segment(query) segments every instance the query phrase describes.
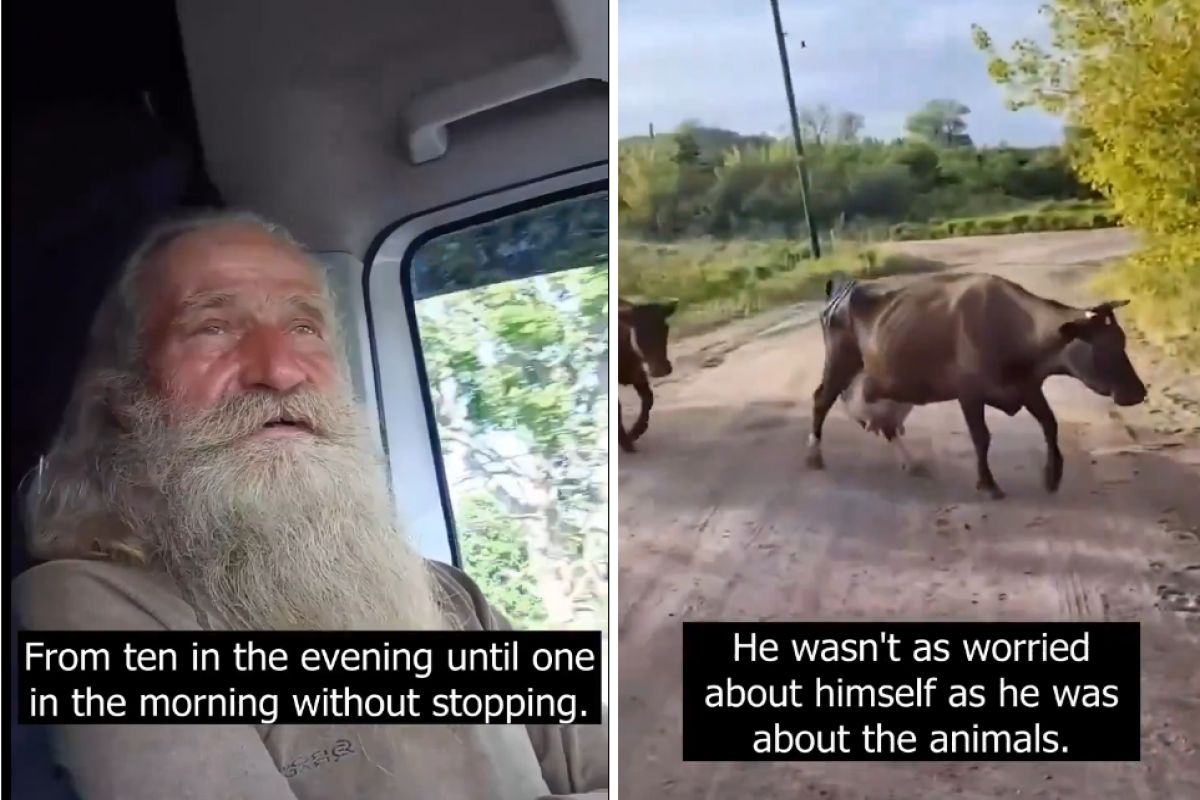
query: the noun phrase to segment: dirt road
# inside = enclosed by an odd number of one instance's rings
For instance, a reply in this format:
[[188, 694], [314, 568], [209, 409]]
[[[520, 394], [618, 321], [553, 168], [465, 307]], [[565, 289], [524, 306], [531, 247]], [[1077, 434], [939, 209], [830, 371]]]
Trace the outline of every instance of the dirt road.
[[[1157, 401], [1126, 413], [1067, 378], [1052, 379], [1045, 387], [1060, 424], [1066, 472], [1058, 495], [1047, 496], [1040, 481], [1045, 448], [1038, 424], [1024, 412], [1013, 419], [989, 410], [992, 468], [1009, 499], [996, 502], [976, 494], [972, 445], [956, 403], [917, 408], [907, 424], [910, 449], [931, 468], [932, 478], [903, 475], [889, 447], [850, 423], [840, 407], [830, 414], [824, 435], [825, 472], [803, 466], [811, 397], [823, 366], [821, 337], [810, 308], [801, 307], [673, 345], [677, 373], [659, 384], [651, 424], [635, 455], [621, 454], [619, 472], [620, 793], [626, 798], [1011, 798], [1200, 798], [1200, 437], [1196, 433], [1196, 381], [1140, 349], [1132, 356]], [[1141, 620], [1143, 624], [1143, 760], [1139, 763], [682, 763], [680, 755], [680, 621], [719, 620]], [[1042, 294], [1071, 302], [1086, 298], [1083, 281], [1098, 265], [1131, 247], [1127, 235], [1116, 230], [908, 243], [904, 247], [957, 268], [1001, 273]], [[631, 414], [636, 397], [623, 395], [622, 403]]]

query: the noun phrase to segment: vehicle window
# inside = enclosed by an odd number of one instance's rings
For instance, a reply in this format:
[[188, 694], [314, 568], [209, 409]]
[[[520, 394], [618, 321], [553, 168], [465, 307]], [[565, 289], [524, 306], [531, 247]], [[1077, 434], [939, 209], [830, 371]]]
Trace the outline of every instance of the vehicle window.
[[428, 386], [428, 400], [440, 443], [440, 454], [462, 567], [480, 584], [489, 599], [520, 628], [578, 628], [607, 630], [608, 533], [607, 526], [608, 402], [608, 195], [598, 193], [554, 202], [434, 236], [416, 244], [406, 274]]

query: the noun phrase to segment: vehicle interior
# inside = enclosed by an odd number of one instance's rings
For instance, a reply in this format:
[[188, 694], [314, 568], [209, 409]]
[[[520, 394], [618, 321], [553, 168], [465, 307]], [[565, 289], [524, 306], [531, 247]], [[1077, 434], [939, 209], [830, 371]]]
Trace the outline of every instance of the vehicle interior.
[[[608, 8], [590, 0], [429, 1], [181, 0], [72, 6], [70, 25], [51, 3], [6, 8], [21, 69], [6, 86], [9, 387], [6, 405], [6, 495], [12, 504], [7, 579], [32, 566], [15, 500], [55, 434], [99, 298], [138, 238], [157, 218], [184, 207], [245, 207], [286, 226], [324, 265], [339, 302], [355, 383], [386, 458], [398, 516], [427, 556], [463, 567], [518, 627], [607, 629], [608, 320]], [[53, 767], [40, 730], [16, 726], [13, 708], [14, 797], [57, 798]]]

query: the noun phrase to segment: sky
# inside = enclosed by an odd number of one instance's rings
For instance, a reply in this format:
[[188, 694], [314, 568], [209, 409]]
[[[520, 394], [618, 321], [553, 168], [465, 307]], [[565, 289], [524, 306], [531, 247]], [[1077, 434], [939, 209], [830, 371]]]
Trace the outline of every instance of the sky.
[[[1027, 36], [1045, 44], [1049, 37], [1048, 20], [1037, 11], [1044, 0], [779, 0], [798, 107], [827, 103], [832, 109], [856, 111], [865, 117], [865, 135], [889, 139], [903, 135], [905, 118], [933, 98], [955, 99], [970, 107], [967, 131], [978, 144], [1040, 145], [1060, 142], [1062, 123], [1036, 110], [1010, 111], [1004, 106], [1004, 91], [987, 77], [985, 56], [973, 46], [970, 24], [979, 22], [1001, 46]], [[665, 133], [687, 119], [748, 134], [789, 135], [788, 111], [769, 0], [620, 0], [618, 22], [618, 117], [620, 136], [646, 133], [650, 124]]]

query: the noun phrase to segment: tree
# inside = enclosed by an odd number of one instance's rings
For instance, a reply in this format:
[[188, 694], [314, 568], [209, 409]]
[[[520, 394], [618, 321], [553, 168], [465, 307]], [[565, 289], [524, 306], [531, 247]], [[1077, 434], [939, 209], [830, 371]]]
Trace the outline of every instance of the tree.
[[798, 119], [802, 140], [818, 145], [826, 141], [834, 122], [833, 114], [827, 105], [822, 103], [814, 107], [801, 108], [798, 112]]
[[1200, 343], [1194, 333], [1200, 320], [1200, 92], [1200, 0], [1055, 0], [1046, 6], [1053, 37], [1049, 50], [1029, 40], [1017, 41], [1010, 56], [999, 55], [986, 31], [973, 25], [976, 45], [989, 56], [988, 74], [1009, 91], [1009, 106], [1015, 110], [1033, 105], [1066, 118], [1070, 138], [1068, 152], [1085, 180], [1112, 201], [1123, 221], [1144, 231], [1145, 249], [1114, 272], [1112, 286], [1129, 292], [1136, 321], [1159, 341], [1200, 359]]
[[[843, 111], [835, 116], [833, 134], [806, 154], [812, 178], [808, 201], [815, 217], [832, 220], [868, 216], [870, 223], [912, 221], [1011, 213], [1038, 200], [1090, 199], [1095, 196], [1081, 185], [1064, 153], [1087, 142], [1077, 136], [1061, 148], [975, 147], [965, 134], [958, 134], [960, 146], [945, 147], [945, 139], [931, 143], [915, 136], [887, 142], [857, 135], [854, 141], [840, 141], [862, 123], [859, 115]], [[790, 137], [742, 136], [733, 131], [704, 127], [686, 127], [651, 143], [644, 137], [632, 137], [619, 143], [621, 234], [667, 240], [704, 233], [720, 237], [778, 235], [790, 237], [803, 233], [803, 207]], [[689, 144], [676, 141], [686, 132], [700, 149], [699, 164], [688, 163]], [[811, 115], [809, 136], [821, 129], [820, 113]], [[906, 168], [911, 180], [905, 180], [888, 165]], [[1087, 209], [1079, 209], [1077, 222], [1081, 223]], [[907, 198], [906, 208], [897, 198]], [[1090, 226], [1096, 217], [1087, 214]]]
[[673, 161], [681, 167], [693, 167], [698, 165], [700, 161], [700, 149], [695, 137], [690, 131], [679, 132], [675, 137], [676, 149]]
[[458, 526], [465, 534], [461, 536], [462, 560], [491, 602], [510, 619], [525, 627], [544, 623], [548, 615], [530, 564], [528, 543], [520, 520], [511, 516], [496, 498], [486, 491], [476, 491], [458, 497], [455, 510]]
[[921, 109], [909, 116], [906, 121], [906, 129], [912, 137], [936, 145], [950, 147], [971, 145], [971, 139], [966, 133], [967, 126], [964, 118], [971, 110], [959, 101], [940, 99], [930, 101]]
[[666, 137], [660, 137], [651, 142], [621, 149], [619, 156], [619, 212], [622, 225], [628, 224], [655, 236], [670, 236], [680, 229], [678, 193], [680, 166], [674, 158], [673, 147], [663, 142], [670, 142]]
[[884, 165], [860, 171], [851, 182], [845, 204], [845, 212], [848, 218], [861, 217], [885, 219], [903, 217], [911, 204], [913, 191], [913, 178], [910, 172], [901, 165]]
[[843, 143], [857, 142], [865, 123], [864, 117], [860, 114], [848, 111], [843, 111], [838, 113], [835, 126], [835, 136], [837, 141]]
[[[451, 493], [467, 569], [518, 623], [545, 622], [554, 626], [604, 627], [607, 611], [607, 451], [608, 289], [606, 251], [591, 247], [590, 260], [575, 260], [574, 269], [502, 282], [417, 301], [416, 307], [424, 360], [448, 477], [458, 476]], [[561, 222], [536, 214], [502, 237], [511, 252], [529, 251], [541, 228], [557, 228]], [[444, 237], [427, 260], [436, 261], [439, 253], [473, 251], [481, 238], [492, 238], [486, 227]], [[545, 240], [556, 241], [554, 232], [543, 232]]]
[[894, 162], [905, 166], [909, 171], [918, 189], [922, 191], [927, 191], [937, 185], [940, 179], [940, 160], [937, 151], [929, 145], [922, 142], [906, 142], [893, 155]]

